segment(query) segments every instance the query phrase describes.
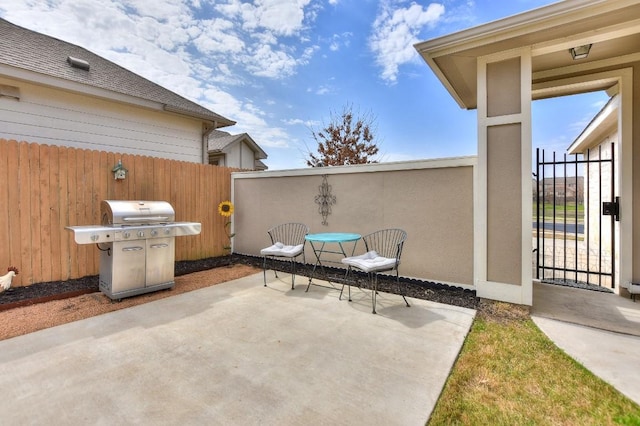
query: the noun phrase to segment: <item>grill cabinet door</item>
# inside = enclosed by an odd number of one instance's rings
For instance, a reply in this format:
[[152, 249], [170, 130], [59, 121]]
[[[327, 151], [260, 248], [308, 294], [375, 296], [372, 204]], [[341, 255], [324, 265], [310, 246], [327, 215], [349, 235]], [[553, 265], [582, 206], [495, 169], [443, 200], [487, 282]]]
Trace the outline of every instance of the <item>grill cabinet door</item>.
[[169, 282], [173, 282], [175, 265], [174, 266], [175, 252], [175, 238], [157, 238], [147, 240], [146, 280], [146, 286], [152, 286]]
[[139, 288], [144, 288], [145, 284], [145, 242], [141, 240], [136, 241], [113, 242], [112, 259], [112, 268], [113, 272], [112, 283], [112, 293], [116, 293]]

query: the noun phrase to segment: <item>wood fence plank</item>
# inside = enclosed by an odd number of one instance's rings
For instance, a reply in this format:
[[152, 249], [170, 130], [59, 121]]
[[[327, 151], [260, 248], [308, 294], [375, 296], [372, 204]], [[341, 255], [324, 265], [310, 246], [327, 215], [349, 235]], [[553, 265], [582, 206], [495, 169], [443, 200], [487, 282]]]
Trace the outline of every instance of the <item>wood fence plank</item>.
[[[100, 162], [100, 152], [96, 150], [86, 152], [90, 155], [89, 162], [90, 171], [92, 174], [91, 184], [90, 188], [91, 196], [90, 202], [91, 214], [90, 224], [98, 224], [101, 222], [100, 211], [100, 204], [103, 197], [101, 190], [102, 182], [109, 177], [110, 171], [102, 169]], [[94, 245], [91, 245], [89, 264], [92, 269], [92, 275], [99, 273], [99, 252]]]
[[51, 151], [51, 146], [47, 145], [40, 145], [39, 172], [39, 200], [40, 240], [39, 245], [41, 257], [41, 276], [36, 280], [40, 282], [46, 282], [51, 281], [51, 254], [52, 250], [51, 237], [51, 210], [50, 193], [49, 189], [50, 185], [50, 172], [52, 164]]
[[[102, 151], [99, 153], [98, 166], [101, 171], [101, 176], [99, 182], [99, 189], [98, 187], [99, 197], [98, 195], [99, 201], [98, 210], [100, 210], [101, 201], [109, 199], [109, 182], [115, 180], [111, 171], [113, 167], [109, 165], [107, 152]], [[102, 218], [99, 214], [97, 224], [102, 224]]]
[[144, 166], [145, 174], [144, 172], [145, 187], [144, 185], [145, 190], [143, 195], [145, 200], [155, 200], [154, 195], [155, 185], [154, 181], [153, 164], [153, 158], [148, 156], [144, 156]]
[[[185, 188], [185, 194], [198, 193], [199, 167], [189, 167], [189, 179], [186, 183]], [[193, 215], [198, 213], [197, 204], [198, 197], [187, 196], [185, 199], [187, 206], [187, 208], [184, 213], [185, 220], [190, 220], [193, 216]], [[192, 260], [197, 257], [197, 252], [195, 244], [197, 238], [190, 237], [185, 238], [188, 255], [188, 259]]]
[[41, 188], [40, 185], [40, 157], [39, 155], [41, 146], [32, 144], [29, 151], [29, 165], [30, 181], [32, 185], [31, 192], [31, 206], [32, 210], [31, 225], [31, 232], [30, 251], [32, 256], [31, 273], [30, 282], [41, 282], [42, 278], [42, 256], [41, 233], [41, 220], [40, 197]]
[[33, 260], [31, 250], [31, 218], [32, 214], [31, 205], [31, 196], [32, 188], [30, 166], [30, 145], [21, 141], [18, 145], [19, 156], [18, 164], [20, 184], [19, 188], [20, 228], [20, 243], [18, 248], [20, 251], [20, 262], [22, 266], [20, 276], [20, 284], [25, 285], [33, 284], [32, 264]]
[[[75, 151], [76, 157], [76, 163], [75, 167], [76, 177], [76, 196], [75, 200], [76, 220], [76, 225], [88, 225], [92, 223], [87, 218], [88, 215], [86, 210], [87, 196], [87, 178], [85, 168], [85, 155], [84, 150], [79, 149]], [[82, 276], [90, 275], [91, 269], [87, 267], [89, 260], [89, 251], [86, 245], [79, 245], [77, 253], [78, 273]]]
[[[20, 194], [19, 165], [18, 161], [19, 157], [19, 144], [15, 141], [10, 141], [7, 147], [8, 166], [7, 185], [7, 196], [8, 201], [7, 206], [9, 230], [9, 246], [7, 247], [9, 251], [9, 265], [1, 265], [0, 273], [4, 273], [4, 268], [11, 266], [15, 266], [20, 270], [22, 269], [20, 251], [21, 242], [20, 207]], [[16, 286], [22, 285], [22, 280], [20, 275], [13, 280]], [[0, 211], [0, 215], [4, 214]]]
[[212, 188], [213, 174], [214, 166], [206, 165], [205, 169], [205, 175], [203, 179], [202, 186], [203, 212], [202, 210], [199, 220], [201, 222], [202, 230], [200, 237], [200, 244], [203, 245], [203, 256], [208, 257], [212, 256], [212, 248], [213, 242], [211, 233], [212, 229], [211, 224], [212, 216], [215, 212], [216, 207], [213, 199], [212, 198]]
[[51, 248], [49, 252], [43, 251], [43, 259], [48, 257], [49, 271], [49, 277], [48, 281], [52, 281], [56, 278], [61, 276], [61, 267], [60, 260], [62, 240], [60, 220], [60, 171], [61, 167], [60, 162], [60, 151], [59, 147], [49, 146], [49, 159], [50, 163], [49, 170], [49, 192], [48, 196], [49, 200], [49, 216], [50, 238], [50, 244]]
[[72, 233], [64, 228], [70, 225], [69, 216], [69, 148], [65, 147], [59, 147], [59, 179], [58, 194], [59, 216], [59, 226], [61, 234], [59, 263], [60, 261], [60, 276], [62, 280], [67, 280], [71, 277], [70, 256], [70, 249], [72, 244], [75, 244]]
[[123, 183], [123, 200], [134, 200], [137, 198], [136, 191], [136, 186], [137, 172], [135, 169], [135, 164], [134, 160], [135, 156], [125, 154], [121, 156], [124, 167], [128, 169], [127, 178], [121, 182]]
[[135, 179], [134, 183], [135, 193], [134, 198], [137, 200], [144, 200], [146, 191], [144, 159], [140, 156], [133, 156], [133, 170], [135, 170]]
[[[17, 164], [13, 167], [9, 151], [9, 142], [5, 141], [0, 141], [0, 188], [0, 206], [7, 206], [4, 208], [0, 209], [0, 236], [6, 236], [6, 239], [0, 237], [0, 275], [5, 274], [5, 268], [9, 267], [12, 260], [10, 250], [12, 243], [12, 239], [10, 219], [10, 211], [14, 208], [10, 203], [10, 192], [15, 191], [11, 186], [9, 179], [10, 173], [17, 173]], [[16, 204], [15, 208], [19, 208]]]
[[[68, 219], [69, 225], [74, 226], [80, 225], [77, 207], [78, 191], [77, 173], [78, 165], [78, 160], [77, 155], [78, 149], [72, 148], [68, 148], [67, 153], [68, 174], [69, 184], [67, 195], [68, 197]], [[79, 247], [72, 238], [72, 242], [69, 246], [69, 264], [70, 278], [76, 278], [81, 277], [79, 267]]]

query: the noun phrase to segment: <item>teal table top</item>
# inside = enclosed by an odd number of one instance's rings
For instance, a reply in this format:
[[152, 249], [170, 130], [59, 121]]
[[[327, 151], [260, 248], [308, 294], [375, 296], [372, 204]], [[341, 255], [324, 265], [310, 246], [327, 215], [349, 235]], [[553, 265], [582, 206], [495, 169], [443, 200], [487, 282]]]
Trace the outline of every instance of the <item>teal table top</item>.
[[331, 242], [338, 243], [356, 241], [360, 239], [362, 235], [355, 233], [317, 233], [315, 234], [309, 234], [305, 236], [305, 240], [313, 242]]

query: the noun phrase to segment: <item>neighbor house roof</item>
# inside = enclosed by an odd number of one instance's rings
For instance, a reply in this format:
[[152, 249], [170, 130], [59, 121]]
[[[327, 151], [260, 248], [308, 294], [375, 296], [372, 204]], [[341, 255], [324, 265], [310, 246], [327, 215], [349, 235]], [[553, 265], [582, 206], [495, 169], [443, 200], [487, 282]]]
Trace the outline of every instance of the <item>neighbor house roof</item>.
[[572, 143], [567, 150], [569, 154], [581, 153], [596, 146], [602, 142], [604, 138], [616, 132], [618, 127], [619, 96], [616, 95], [610, 99], [585, 128], [581, 133]]
[[[565, 0], [527, 12], [465, 30], [460, 32], [416, 44], [416, 49], [460, 106], [469, 109], [477, 108], [477, 60], [485, 56], [524, 49], [530, 49], [532, 58], [532, 69], [533, 99], [562, 95], [562, 93], [545, 91], [544, 82], [563, 77], [584, 73], [597, 66], [604, 67], [613, 58], [619, 61], [631, 62], [639, 60], [640, 32], [640, 2], [636, 0]], [[569, 48], [592, 44], [588, 58], [576, 61], [571, 58]], [[592, 82], [581, 91], [608, 89], [609, 82]], [[542, 86], [535, 90], [537, 82]]]
[[[18, 26], [0, 18], [0, 75], [4, 74], [11, 75], [11, 67], [70, 82], [78, 83], [92, 89], [101, 89], [160, 104], [163, 110], [217, 123], [216, 127], [232, 126], [235, 122], [207, 109], [114, 63], [79, 46]], [[88, 65], [88, 70], [72, 66], [68, 57], [79, 59], [82, 67]], [[20, 74], [13, 77], [20, 78]]]
[[251, 137], [246, 133], [232, 135], [227, 132], [221, 131], [214, 131], [209, 135], [208, 142], [208, 151], [211, 153], [223, 152], [228, 147], [236, 143], [244, 142], [250, 147], [255, 154], [255, 159], [266, 159], [267, 155]]

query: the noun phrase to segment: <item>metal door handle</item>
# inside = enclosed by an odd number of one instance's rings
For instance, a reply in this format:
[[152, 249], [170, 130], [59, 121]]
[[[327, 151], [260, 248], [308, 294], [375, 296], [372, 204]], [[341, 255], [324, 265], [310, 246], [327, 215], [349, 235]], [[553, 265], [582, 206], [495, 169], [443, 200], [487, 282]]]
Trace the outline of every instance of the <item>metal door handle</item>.
[[168, 247], [168, 244], [164, 244], [165, 243], [161, 244], [153, 244], [149, 247], [154, 249], [159, 248], [164, 248]]
[[123, 251], [138, 251], [143, 250], [143, 247], [138, 246], [136, 247], [126, 247], [121, 250]]

